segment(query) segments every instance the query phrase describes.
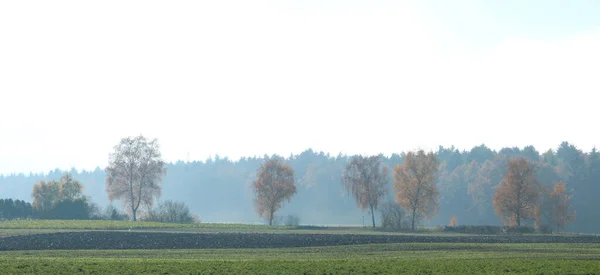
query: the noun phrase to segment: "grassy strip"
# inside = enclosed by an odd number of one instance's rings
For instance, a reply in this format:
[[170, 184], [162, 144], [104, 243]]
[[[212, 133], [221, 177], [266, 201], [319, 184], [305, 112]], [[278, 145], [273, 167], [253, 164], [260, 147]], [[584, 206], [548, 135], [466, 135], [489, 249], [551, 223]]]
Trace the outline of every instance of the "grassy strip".
[[350, 234], [387, 235], [433, 235], [456, 236], [467, 236], [472, 234], [453, 233], [426, 231], [408, 232], [399, 232], [376, 230], [369, 228], [346, 226], [334, 226], [330, 227], [310, 226], [276, 226], [245, 224], [191, 223], [182, 224], [138, 221], [137, 222], [129, 221], [87, 220], [11, 220], [7, 221], [0, 221], [0, 237], [7, 236], [71, 231], [94, 230], [119, 230], [167, 232], [208, 233], [224, 232], [275, 233], [323, 234]]
[[104, 250], [72, 251], [68, 250], [50, 251], [8, 251], [0, 252], [0, 269], [5, 274], [493, 274], [507, 273], [528, 274], [600, 274], [600, 244], [479, 244], [433, 243], [409, 243], [407, 244], [387, 244], [275, 249], [217, 249], [195, 250]]
[[10, 220], [10, 221], [0, 221], [0, 229], [77, 229], [100, 230], [116, 230], [139, 229], [222, 229], [226, 230], [231, 229], [279, 229], [289, 229], [293, 227], [279, 226], [253, 225], [245, 224], [224, 224], [194, 223], [178, 224], [172, 223], [146, 222], [95, 220]]
[[160, 259], [75, 259], [61, 258], [59, 259], [42, 259], [33, 261], [25, 259], [0, 259], [0, 268], [4, 274], [503, 274], [508, 272], [519, 274], [596, 274], [600, 273], [600, 262], [579, 260], [572, 261], [562, 260], [529, 260], [517, 259], [488, 261], [482, 260], [446, 260], [442, 259], [418, 260], [398, 260], [394, 259], [380, 260], [376, 259], [370, 260], [249, 260], [245, 261], [213, 260], [198, 261], [194, 260]]
[[581, 260], [600, 259], [600, 244], [487, 244], [465, 243], [407, 243], [403, 244], [381, 244], [311, 247], [262, 249], [195, 249], [131, 250], [50, 250], [24, 251], [0, 251], [0, 259], [11, 258], [34, 258], [38, 259], [47, 258], [129, 258], [162, 259], [215, 260], [221, 259], [236, 260], [310, 260], [321, 259], [330, 260], [353, 259], [361, 260], [378, 259], [402, 259], [407, 260], [446, 259], [450, 260], [459, 259], [574, 259]]

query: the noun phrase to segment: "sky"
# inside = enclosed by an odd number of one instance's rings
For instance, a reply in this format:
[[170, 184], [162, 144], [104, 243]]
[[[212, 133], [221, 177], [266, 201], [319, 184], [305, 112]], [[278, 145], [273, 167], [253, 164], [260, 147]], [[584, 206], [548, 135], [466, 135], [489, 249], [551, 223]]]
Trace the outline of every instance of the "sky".
[[318, 0], [124, 1], [55, 1], [0, 1], [0, 174], [46, 172], [55, 169], [92, 169], [106, 166], [109, 154], [122, 137], [141, 135], [158, 139], [165, 161], [202, 160], [217, 155], [234, 159], [244, 156], [299, 153], [309, 148], [334, 154], [389, 154], [414, 149], [434, 149], [441, 145], [467, 150], [482, 143], [496, 150], [505, 147], [533, 145], [540, 151], [556, 148], [561, 141], [569, 141], [585, 151], [600, 145], [600, 131], [596, 123], [600, 77], [600, 1], [490, 1], [394, 1]]

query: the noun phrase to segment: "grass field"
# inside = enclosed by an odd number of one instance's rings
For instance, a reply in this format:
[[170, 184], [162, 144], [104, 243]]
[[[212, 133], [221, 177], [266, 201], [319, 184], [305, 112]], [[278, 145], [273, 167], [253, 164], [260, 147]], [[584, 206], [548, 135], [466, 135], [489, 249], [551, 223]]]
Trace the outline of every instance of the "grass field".
[[398, 244], [364, 245], [310, 248], [254, 249], [159, 250], [27, 251], [10, 251], [0, 252], [0, 268], [4, 274], [16, 273], [21, 274], [138, 274], [142, 273], [161, 274], [472, 274], [476, 273], [485, 274], [515, 273], [530, 274], [600, 274], [600, 244], [455, 244], [435, 243], [433, 244]]
[[225, 229], [272, 229], [279, 230], [291, 228], [292, 227], [280, 226], [252, 225], [248, 224], [220, 224], [198, 223], [185, 223], [181, 224], [173, 223], [169, 223], [133, 221], [88, 220], [10, 220], [10, 221], [0, 221], [0, 229], [78, 229], [101, 230], [114, 230], [137, 229], [167, 229], [171, 228], [184, 229], [188, 228]]
[[[338, 226], [334, 227], [279, 226], [274, 226], [250, 224], [203, 223], [190, 223], [178, 224], [174, 223], [119, 221], [97, 220], [11, 220], [9, 221], [0, 221], [0, 237], [5, 236], [44, 233], [90, 230], [119, 230], [171, 232], [186, 232], [190, 233], [217, 232], [257, 232], [280, 233], [324, 233], [337, 234], [341, 233], [362, 234], [402, 235], [411, 234], [418, 234], [413, 232], [396, 232], [376, 231], [369, 227]], [[428, 230], [417, 233], [420, 234], [431, 234], [436, 232]], [[460, 234], [448, 233], [444, 235], [462, 235]]]
[[[460, 243], [409, 243], [402, 243], [284, 248], [238, 249], [225, 248], [215, 249], [85, 250], [30, 250], [0, 251], [0, 269], [3, 274], [509, 274], [600, 274], [600, 243], [516, 243], [512, 244]], [[305, 233], [400, 234], [411, 234], [403, 233], [377, 232], [367, 228], [301, 228], [280, 226], [276, 227], [257, 225], [227, 224], [178, 224], [112, 221], [34, 221], [0, 221], [0, 238], [13, 235], [71, 231], [109, 230], [183, 232], [234, 232]], [[460, 235], [435, 232], [424, 232], [419, 234]]]

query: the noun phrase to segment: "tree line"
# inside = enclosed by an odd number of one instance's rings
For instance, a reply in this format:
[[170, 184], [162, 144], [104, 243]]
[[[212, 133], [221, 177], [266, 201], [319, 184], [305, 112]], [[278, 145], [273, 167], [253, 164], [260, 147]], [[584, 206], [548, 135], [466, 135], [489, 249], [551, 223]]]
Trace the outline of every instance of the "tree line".
[[[377, 208], [370, 201], [372, 197], [345, 196], [341, 192], [352, 194], [359, 191], [346, 184], [354, 179], [360, 180], [359, 174], [345, 168], [360, 156], [332, 155], [310, 150], [288, 157], [274, 156], [250, 157], [234, 161], [216, 156], [205, 161], [163, 163], [162, 170], [156, 170], [160, 180], [144, 180], [145, 186], [159, 185], [161, 193], [155, 192], [152, 200], [145, 202], [134, 191], [133, 198], [138, 201], [141, 208], [147, 209], [146, 204], [157, 200], [160, 195], [188, 203], [191, 210], [210, 220], [233, 219], [251, 221], [253, 216], [268, 219], [258, 214], [258, 195], [253, 186], [258, 177], [259, 168], [271, 159], [278, 159], [291, 168], [296, 190], [285, 205], [280, 205], [273, 213], [273, 221], [277, 219], [277, 213], [296, 214], [307, 223], [354, 223], [359, 220], [363, 209], [368, 213], [371, 225], [378, 218], [383, 225], [382, 211], [404, 201], [410, 205], [410, 198], [398, 198], [397, 194], [409, 194], [398, 190], [397, 183], [403, 176], [405, 182], [418, 181], [414, 178], [415, 172], [400, 173], [399, 166], [409, 172], [410, 161], [406, 161], [411, 152], [388, 155], [381, 155], [362, 158], [377, 158], [380, 162], [379, 171], [387, 170], [389, 184], [383, 185], [384, 193]], [[494, 202], [498, 190], [507, 174], [510, 160], [522, 158], [526, 160], [537, 181], [535, 205], [521, 220], [526, 224], [542, 223], [552, 218], [542, 209], [548, 209], [549, 205], [571, 205], [566, 219], [566, 230], [584, 232], [596, 232], [600, 225], [600, 215], [594, 210], [598, 203], [594, 195], [600, 191], [597, 184], [600, 179], [600, 159], [597, 151], [584, 152], [571, 144], [564, 142], [555, 149], [540, 153], [532, 146], [521, 148], [504, 148], [496, 152], [482, 144], [467, 151], [461, 151], [453, 147], [446, 148], [441, 146], [436, 151], [424, 153], [435, 157], [437, 165], [436, 173], [431, 176], [435, 190], [419, 189], [419, 194], [436, 191], [437, 199], [433, 201], [423, 210], [415, 208], [413, 216], [410, 206], [401, 206], [402, 213], [410, 217], [409, 228], [414, 217], [416, 227], [424, 225], [448, 224], [454, 216], [456, 224], [487, 225], [500, 225], [508, 221], [498, 213]], [[89, 179], [88, 192], [101, 201], [106, 199], [109, 169], [97, 169], [93, 171], [75, 172], [76, 177]], [[14, 175], [0, 177], [0, 187], [12, 182], [23, 182], [37, 175]], [[420, 199], [412, 202], [415, 206], [425, 201]], [[365, 174], [363, 178], [373, 178], [377, 176]], [[57, 171], [42, 177], [56, 176]], [[125, 198], [115, 199], [123, 202]]]
[[[495, 190], [492, 204], [498, 217], [506, 226], [520, 227], [523, 221], [532, 221], [539, 229], [551, 227], [561, 230], [566, 224], [575, 220], [575, 215], [570, 202], [571, 196], [566, 193], [565, 182], [555, 182], [551, 191], [539, 184], [533, 165], [523, 157], [515, 157], [507, 160], [507, 170]], [[398, 209], [406, 211], [410, 222], [410, 228], [414, 231], [416, 225], [424, 218], [432, 218], [437, 214], [439, 197], [436, 181], [439, 171], [439, 162], [433, 152], [426, 153], [422, 150], [415, 152], [407, 152], [402, 163], [393, 168], [393, 190]], [[365, 157], [356, 155], [345, 168], [342, 178], [342, 184], [347, 191], [352, 194], [361, 209], [370, 211], [373, 229], [376, 227], [375, 214], [388, 190], [388, 168], [381, 164], [380, 156]], [[269, 159], [260, 168], [253, 186], [257, 197], [256, 202], [257, 212], [272, 223], [274, 213], [285, 199], [289, 201], [296, 190], [293, 178], [293, 170], [279, 159]], [[457, 223], [456, 216], [451, 216], [450, 225], [455, 227]], [[402, 213], [397, 222], [402, 223]]]
[[[46, 181], [41, 181], [34, 185], [32, 193], [33, 203], [18, 200], [8, 199], [0, 199], [0, 220], [27, 219], [95, 220], [129, 220], [131, 216], [110, 204], [102, 212], [96, 203], [92, 202], [91, 198], [82, 194], [84, 187], [79, 181], [73, 179], [71, 173], [66, 173], [58, 180]], [[156, 207], [148, 209], [144, 220], [149, 221], [179, 223], [186, 223], [199, 222], [198, 218], [193, 215], [185, 203], [169, 200], [160, 201]]]
[[[551, 182], [555, 185], [550, 193], [538, 182], [535, 165], [525, 158], [520, 156], [506, 159], [507, 169], [495, 190], [492, 204], [498, 217], [505, 225], [520, 227], [522, 221], [535, 220], [536, 227], [555, 226], [559, 230], [576, 217], [570, 206], [570, 196], [566, 194], [564, 182]], [[137, 209], [143, 205], [149, 206], [160, 193], [161, 175], [166, 172], [156, 140], [148, 141], [142, 136], [122, 140], [110, 157], [106, 181], [109, 198], [123, 198], [124, 207], [129, 210], [135, 222]], [[393, 168], [393, 196], [397, 205], [408, 212], [412, 231], [423, 218], [432, 218], [437, 214], [439, 206], [439, 194], [437, 184], [440, 168], [440, 164], [436, 155], [432, 152], [419, 151], [405, 154], [402, 162]], [[388, 191], [389, 175], [388, 168], [382, 164], [381, 156], [353, 156], [342, 172], [342, 185], [355, 199], [357, 204], [363, 211], [369, 209], [373, 228], [376, 228], [375, 213]], [[293, 169], [280, 157], [266, 158], [257, 170], [252, 189], [255, 195], [254, 204], [258, 215], [266, 219], [271, 226], [276, 212], [281, 208], [284, 201], [290, 201], [297, 191]], [[457, 224], [456, 216], [452, 216], [451, 224]]]

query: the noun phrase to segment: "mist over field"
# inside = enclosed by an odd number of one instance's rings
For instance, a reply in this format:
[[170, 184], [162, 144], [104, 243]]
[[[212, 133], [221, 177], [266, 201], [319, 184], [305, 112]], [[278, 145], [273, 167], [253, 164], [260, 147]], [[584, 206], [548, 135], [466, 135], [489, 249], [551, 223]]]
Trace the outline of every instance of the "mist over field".
[[265, 223], [256, 212], [251, 184], [266, 156], [281, 155], [294, 171], [297, 191], [276, 213], [280, 218], [294, 214], [302, 224], [353, 225], [369, 224], [369, 216], [342, 187], [342, 172], [353, 156], [382, 155], [382, 161], [389, 169], [389, 191], [383, 202], [395, 202], [392, 169], [403, 162], [404, 153], [421, 149], [435, 152], [440, 165], [436, 183], [439, 193], [439, 210], [423, 225], [447, 225], [455, 215], [458, 225], [502, 225], [493, 207], [493, 196], [507, 171], [507, 160], [522, 155], [535, 167], [538, 181], [547, 188], [564, 181], [565, 193], [577, 217], [565, 230], [584, 232], [600, 231], [597, 196], [600, 189], [600, 167], [597, 151], [599, 132], [595, 126], [600, 56], [600, 7], [597, 2], [529, 1], [447, 3], [443, 1], [230, 1], [185, 1], [175, 4], [153, 1], [106, 1], [94, 3], [36, 1], [35, 8], [20, 2], [0, 2], [0, 90], [4, 104], [0, 112], [0, 198], [32, 201], [32, 187], [40, 181], [58, 180], [68, 171], [85, 186], [83, 193], [102, 208], [109, 204], [105, 172], [111, 151], [121, 138], [142, 135], [158, 140], [167, 173], [162, 179], [162, 200], [182, 201], [205, 222]]
[[[504, 176], [507, 159], [523, 157], [535, 164], [538, 181], [545, 187], [559, 181], [567, 182], [567, 192], [574, 197], [571, 202], [577, 214], [575, 222], [566, 227], [566, 231], [587, 232], [598, 232], [600, 227], [600, 214], [593, 210], [599, 205], [593, 194], [600, 191], [600, 155], [597, 151], [583, 152], [574, 145], [564, 142], [554, 150], [540, 153], [531, 146], [523, 148], [505, 148], [497, 152], [483, 145], [462, 152], [454, 148], [439, 147], [435, 152], [441, 165], [436, 184], [439, 191], [439, 212], [431, 221], [425, 220], [425, 225], [448, 225], [452, 216], [456, 216], [459, 224], [478, 225], [503, 225], [492, 206], [493, 192]], [[256, 213], [253, 201], [255, 197], [250, 184], [256, 179], [256, 171], [267, 156], [246, 158], [235, 161], [218, 157], [202, 161], [170, 163], [166, 165], [167, 173], [163, 178], [161, 200], [174, 200], [183, 202], [205, 222], [266, 223]], [[306, 149], [302, 154], [287, 156], [285, 160], [295, 172], [297, 192], [275, 215], [279, 216], [296, 215], [302, 224], [315, 225], [362, 225], [364, 215], [364, 224], [369, 225], [370, 214], [359, 209], [354, 198], [346, 193], [341, 183], [342, 171], [353, 156], [340, 155], [334, 156]], [[3, 175], [0, 179], [0, 191], [3, 197], [31, 201], [32, 186], [41, 180], [47, 181], [60, 178], [63, 173], [69, 172], [85, 186], [83, 193], [102, 208], [110, 204], [105, 189], [105, 171], [99, 168], [93, 171], [67, 171], [55, 170], [43, 175], [33, 174]], [[383, 164], [391, 168], [403, 162], [404, 153], [392, 155], [388, 157], [381, 155]], [[383, 202], [394, 202], [393, 178], [390, 172], [389, 191]], [[380, 214], [376, 211], [376, 222], [380, 224]], [[120, 208], [121, 203], [117, 201], [112, 204]]]
[[600, 274], [600, 129], [597, 121], [600, 108], [600, 0], [503, 0], [454, 1], [442, 0], [189, 0], [167, 1], [145, 0], [30, 0], [0, 2], [0, 271], [9, 274], [480, 274], [512, 273]]

